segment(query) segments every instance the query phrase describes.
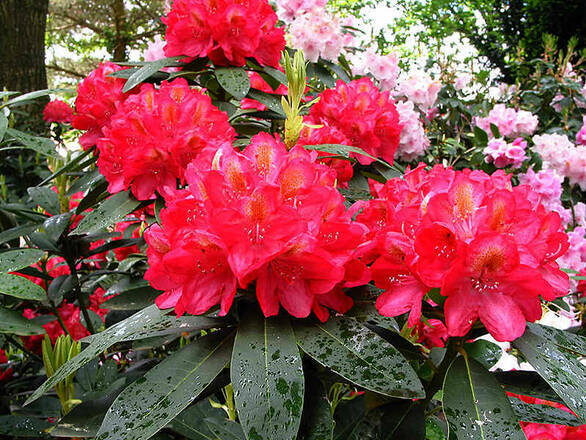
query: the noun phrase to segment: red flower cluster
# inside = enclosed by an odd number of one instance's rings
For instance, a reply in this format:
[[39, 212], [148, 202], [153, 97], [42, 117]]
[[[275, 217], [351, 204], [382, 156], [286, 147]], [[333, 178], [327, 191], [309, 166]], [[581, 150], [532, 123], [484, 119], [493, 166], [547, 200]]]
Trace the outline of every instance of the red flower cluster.
[[43, 111], [43, 118], [46, 122], [51, 123], [53, 122], [58, 123], [71, 123], [73, 119], [73, 110], [70, 105], [65, 102], [61, 100], [53, 100], [48, 103], [45, 107]]
[[265, 316], [277, 315], [280, 305], [295, 317], [306, 317], [312, 311], [324, 322], [329, 314], [323, 305], [342, 313], [352, 307], [352, 300], [341, 290], [345, 277], [345, 264], [351, 272], [354, 249], [364, 240], [365, 228], [353, 222], [344, 205], [344, 199], [334, 187], [335, 175], [329, 168], [315, 162], [317, 155], [297, 146], [288, 152], [283, 144], [267, 134], [258, 134], [241, 154], [228, 147], [218, 151], [211, 170], [191, 165], [186, 176], [189, 188], [167, 196], [166, 207], [161, 213], [161, 226], [154, 225], [144, 233], [149, 246], [147, 252], [150, 267], [145, 276], [155, 288], [166, 291], [156, 301], [160, 308], [175, 307], [176, 313], [202, 314], [215, 304], [221, 304], [221, 315], [226, 315], [231, 305], [237, 287], [246, 288], [256, 281], [256, 295]]
[[[72, 304], [65, 301], [57, 308], [59, 316], [63, 322], [69, 333], [74, 340], [82, 339], [90, 334], [80, 321], [80, 308]], [[94, 293], [90, 295], [90, 301], [89, 310], [95, 311], [103, 320], [109, 309], [102, 309], [100, 305], [108, 299], [103, 296], [105, 292], [102, 288], [98, 288]], [[55, 320], [43, 325], [43, 327], [54, 345], [58, 337], [65, 334], [65, 332], [58, 321]], [[24, 347], [29, 350], [39, 354], [41, 351], [41, 346], [44, 335], [36, 335], [30, 336], [22, 337]], [[23, 316], [28, 319], [32, 319], [40, 315], [38, 311], [31, 309], [24, 309]]]
[[[360, 148], [372, 156], [384, 159], [390, 163], [394, 161], [394, 154], [399, 145], [402, 126], [399, 121], [399, 116], [389, 91], [381, 92], [372, 82], [369, 78], [365, 77], [347, 84], [339, 80], [335, 89], [329, 89], [320, 94], [320, 99], [311, 109], [305, 121], [307, 125], [323, 125], [323, 128], [315, 128], [305, 135], [315, 142], [311, 137], [316, 130], [323, 133], [317, 134], [321, 143], [336, 143], [348, 145]], [[360, 163], [366, 165], [372, 163], [373, 159], [363, 155], [352, 153]], [[308, 140], [302, 140], [303, 144], [309, 144]]]
[[144, 200], [154, 197], [155, 191], [164, 192], [165, 188], [176, 189], [178, 179], [183, 181], [186, 167], [194, 158], [200, 163], [209, 165], [216, 150], [223, 145], [229, 145], [235, 137], [235, 130], [229, 125], [227, 115], [212, 105], [210, 97], [190, 87], [185, 79], [176, 79], [171, 82], [163, 82], [157, 90], [150, 84], [142, 84], [139, 93], [131, 96], [118, 106], [118, 110], [111, 119], [109, 127], [104, 128], [104, 137], [98, 141], [99, 156], [98, 167], [109, 183], [109, 191], [113, 193], [130, 188], [137, 199]]
[[208, 56], [215, 65], [227, 65], [244, 66], [245, 58], [253, 57], [262, 64], [277, 67], [285, 44], [283, 28], [275, 28], [278, 18], [267, 0], [174, 0], [169, 14], [161, 19], [167, 25], [165, 53], [168, 57], [177, 56], [200, 57]]
[[[580, 295], [581, 297], [586, 296], [586, 279], [582, 279], [584, 280], [579, 280], [577, 286], [577, 291]], [[583, 269], [578, 275], [578, 276], [586, 278], [586, 269]]]
[[377, 308], [383, 316], [396, 316], [410, 311], [409, 326], [415, 326], [420, 320], [423, 297], [433, 288], [438, 288], [447, 299], [444, 306], [447, 328], [450, 336], [465, 336], [479, 318], [492, 335], [498, 341], [510, 341], [522, 335], [527, 321], [535, 321], [542, 315], [540, 296], [549, 301], [569, 293], [569, 278], [554, 261], [568, 249], [568, 240], [557, 213], [547, 211], [539, 201], [539, 196], [527, 186], [512, 187], [510, 179], [500, 171], [491, 176], [481, 171], [456, 171], [439, 165], [427, 171], [421, 166], [401, 177], [374, 188], [376, 199], [356, 203], [352, 210], [358, 213], [356, 220], [370, 226], [370, 236], [361, 253], [364, 261], [375, 261], [370, 268], [376, 285], [386, 291], [377, 299]]
[[110, 62], [100, 64], [98, 68], [89, 74], [78, 86], [77, 91], [78, 95], [75, 103], [76, 113], [71, 124], [74, 128], [87, 131], [78, 141], [85, 150], [97, 144], [98, 139], [103, 137], [103, 129], [109, 126], [110, 119], [116, 110], [116, 104], [124, 100], [129, 95], [122, 92], [126, 80], [108, 75], [123, 68]]
[[[12, 368], [6, 368], [4, 369], [0, 369], [0, 382], [10, 378], [11, 377], [13, 372]], [[7, 364], [8, 362], [8, 358], [4, 350], [0, 348], [0, 364]]]

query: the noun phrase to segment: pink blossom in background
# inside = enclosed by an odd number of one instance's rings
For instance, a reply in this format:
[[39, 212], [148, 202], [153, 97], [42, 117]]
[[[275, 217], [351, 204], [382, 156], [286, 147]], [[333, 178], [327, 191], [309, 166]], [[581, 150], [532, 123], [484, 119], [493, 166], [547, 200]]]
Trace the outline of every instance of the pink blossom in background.
[[345, 46], [349, 46], [353, 44], [354, 38], [351, 34], [344, 32], [342, 26], [351, 22], [342, 21], [325, 9], [316, 7], [302, 14], [297, 15], [295, 19], [291, 22], [287, 39], [292, 48], [303, 50], [307, 61], [316, 62], [320, 57], [326, 60], [337, 60]]
[[277, 10], [277, 14], [280, 19], [288, 23], [294, 20], [299, 15], [309, 11], [314, 8], [324, 8], [327, 6], [328, 0], [276, 0]]
[[464, 73], [465, 74], [460, 74], [455, 78], [454, 82], [454, 86], [457, 90], [461, 90], [468, 86], [471, 81], [472, 81], [473, 77], [472, 75]]
[[584, 115], [583, 118], [583, 125], [579, 131], [576, 136], [576, 143], [579, 145], [586, 145], [586, 115]]
[[489, 137], [493, 137], [492, 132], [489, 125], [493, 124], [498, 127], [501, 136], [513, 138], [524, 135], [529, 135], [533, 133], [537, 127], [539, 121], [537, 117], [530, 112], [522, 110], [516, 110], [512, 108], [508, 108], [503, 104], [498, 104], [489, 112], [488, 116], [483, 118], [475, 117], [473, 123], [488, 133]]
[[412, 161], [423, 154], [429, 146], [430, 142], [425, 133], [423, 125], [420, 119], [420, 113], [416, 111], [412, 102], [407, 101], [396, 103], [396, 107], [399, 114], [399, 121], [403, 128], [401, 132], [399, 146], [395, 153], [396, 158], [406, 161]]
[[397, 53], [391, 53], [387, 55], [378, 55], [373, 48], [368, 48], [366, 51], [358, 53], [352, 60], [352, 70], [355, 75], [364, 75], [371, 74], [379, 83], [382, 89], [386, 90], [390, 90], [395, 87], [399, 70], [399, 59]]
[[503, 168], [510, 165], [514, 168], [519, 168], [527, 158], [525, 151], [527, 144], [528, 143], [521, 138], [517, 138], [513, 143], [508, 143], [502, 138], [490, 139], [487, 146], [484, 150], [485, 160], [488, 163], [493, 163], [498, 168]]
[[[143, 54], [144, 60], [148, 62], [155, 61], [166, 58], [166, 56], [164, 52], [164, 48], [166, 44], [165, 40], [162, 39], [160, 35], [156, 35], [154, 40], [148, 43], [147, 48]], [[173, 67], [167, 67], [167, 68], [160, 69], [166, 72], [175, 72], [179, 71], [179, 68]]]
[[410, 101], [416, 104], [423, 110], [429, 110], [434, 104], [437, 99], [440, 90], [442, 86], [440, 82], [431, 78], [431, 76], [425, 72], [420, 71], [414, 73], [406, 80], [400, 83], [399, 88], [399, 93], [405, 96]]
[[554, 169], [560, 175], [568, 178], [571, 184], [576, 184], [580, 186], [582, 190], [586, 190], [586, 145], [581, 145], [575, 146], [566, 135], [551, 134], [537, 135], [532, 138], [534, 144], [533, 149], [542, 157], [544, 168]]
[[[568, 232], [569, 244], [570, 245], [568, 251], [556, 261], [559, 263], [560, 267], [574, 270], [579, 272], [586, 268], [586, 229], [580, 225], [572, 231]], [[576, 283], [571, 280], [574, 288]]]

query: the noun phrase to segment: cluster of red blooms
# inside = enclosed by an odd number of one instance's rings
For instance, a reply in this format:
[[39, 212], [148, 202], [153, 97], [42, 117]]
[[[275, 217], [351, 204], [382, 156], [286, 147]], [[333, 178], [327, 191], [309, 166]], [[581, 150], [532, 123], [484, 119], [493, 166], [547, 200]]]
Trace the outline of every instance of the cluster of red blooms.
[[377, 309], [384, 316], [396, 316], [410, 311], [409, 326], [415, 326], [420, 320], [423, 297], [433, 288], [438, 288], [447, 299], [444, 306], [447, 330], [450, 336], [465, 336], [478, 318], [498, 341], [510, 341], [524, 334], [525, 322], [539, 319], [542, 313], [540, 295], [548, 302], [569, 292], [569, 276], [560, 270], [555, 260], [568, 250], [568, 240], [557, 213], [547, 211], [539, 202], [539, 196], [527, 186], [512, 187], [509, 176], [501, 172], [489, 175], [481, 171], [458, 171], [438, 165], [428, 171], [422, 165], [400, 178], [392, 179], [383, 185], [373, 185], [374, 200], [357, 202], [351, 210], [357, 213], [356, 220], [368, 226], [370, 230], [367, 242], [362, 245], [361, 255], [365, 262], [374, 261], [370, 268], [375, 284], [386, 291], [377, 299]]
[[103, 135], [103, 129], [109, 126], [110, 119], [116, 110], [116, 104], [123, 101], [128, 95], [122, 92], [126, 81], [109, 75], [123, 68], [110, 62], [100, 64], [98, 68], [89, 74], [78, 86], [75, 106], [76, 112], [71, 125], [77, 129], [87, 131], [81, 137], [79, 141], [82, 147], [86, 150], [94, 146]]
[[195, 89], [191, 89], [185, 79], [180, 78], [169, 82], [164, 81], [157, 90], [150, 84], [143, 84], [137, 94], [130, 96], [117, 105], [117, 112], [111, 117], [110, 122], [103, 130], [104, 135], [98, 142], [99, 159], [98, 167], [109, 183], [109, 191], [113, 193], [130, 188], [137, 199], [143, 200], [153, 198], [156, 190], [163, 193], [166, 188], [177, 188], [177, 179], [183, 180], [187, 165], [194, 159], [209, 165], [213, 156], [218, 148], [225, 144], [230, 145], [235, 137], [235, 132], [228, 122], [228, 116], [212, 105], [210, 97]]
[[256, 295], [265, 316], [277, 315], [280, 305], [295, 317], [307, 317], [312, 311], [322, 320], [326, 320], [329, 314], [324, 306], [343, 313], [352, 306], [352, 300], [342, 292], [347, 270], [351, 271], [353, 252], [364, 239], [365, 227], [352, 221], [344, 205], [344, 198], [335, 188], [335, 173], [324, 165], [315, 162], [317, 155], [297, 146], [288, 152], [283, 143], [267, 134], [259, 134], [253, 138], [250, 144], [241, 154], [228, 147], [220, 149], [214, 159], [212, 169], [189, 165], [186, 178], [190, 188], [166, 195], [166, 209], [161, 211], [161, 226], [154, 225], [144, 233], [148, 246], [149, 269], [145, 275], [154, 287], [166, 291], [156, 299], [160, 308], [174, 307], [177, 314], [189, 313], [200, 314], [217, 304], [221, 305], [221, 315], [225, 315], [231, 306], [237, 287], [246, 288], [256, 280]]
[[51, 123], [53, 122], [58, 123], [71, 123], [73, 119], [73, 110], [71, 106], [65, 102], [61, 100], [55, 100], [48, 102], [43, 111], [43, 118], [46, 122]]
[[215, 65], [225, 65], [244, 66], [246, 58], [253, 57], [262, 64], [277, 67], [285, 44], [284, 29], [275, 27], [278, 17], [267, 0], [174, 0], [169, 14], [161, 20], [167, 25], [165, 53], [168, 57], [176, 56], [199, 57], [208, 56]]
[[[586, 440], [586, 425], [572, 427], [563, 425], [521, 422], [525, 434], [528, 440]], [[545, 405], [560, 409], [569, 413], [573, 412], [562, 404], [528, 396], [519, 395], [511, 393], [507, 393], [508, 395], [519, 399], [526, 403], [532, 404]]]
[[[0, 369], [0, 382], [1, 382], [11, 377], [13, 372], [12, 368], [6, 368], [4, 369]], [[4, 350], [0, 348], [0, 364], [4, 364], [8, 363], [8, 358]]]

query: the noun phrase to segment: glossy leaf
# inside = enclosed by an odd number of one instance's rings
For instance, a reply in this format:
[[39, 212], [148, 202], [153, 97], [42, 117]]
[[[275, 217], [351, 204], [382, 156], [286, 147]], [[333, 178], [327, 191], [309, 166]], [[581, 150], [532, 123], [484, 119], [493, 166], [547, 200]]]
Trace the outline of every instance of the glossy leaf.
[[0, 253], [0, 273], [12, 272], [29, 266], [39, 261], [45, 254], [45, 252], [37, 249], [24, 248], [22, 249], [15, 249]]
[[510, 402], [513, 409], [519, 420], [526, 422], [553, 424], [557, 424], [571, 426], [578, 426], [582, 424], [580, 420], [572, 414], [564, 410], [547, 405], [539, 404], [532, 404], [526, 403], [516, 398], [510, 398]]
[[250, 80], [247, 73], [243, 68], [235, 67], [220, 67], [215, 69], [216, 78], [223, 89], [229, 93], [235, 98], [239, 100], [243, 99], [246, 96], [250, 89]]
[[332, 408], [327, 398], [325, 388], [317, 377], [310, 375], [307, 379], [307, 383], [304, 403], [305, 405], [303, 412], [302, 429], [302, 433], [301, 437], [305, 440], [332, 440], [334, 432], [334, 422], [332, 412]]
[[424, 409], [422, 405], [415, 402], [403, 402], [395, 404], [387, 405], [381, 409], [385, 412], [382, 421], [383, 440], [402, 440], [406, 439], [413, 440], [425, 440], [425, 420]]
[[140, 204], [140, 202], [132, 198], [128, 192], [121, 192], [112, 196], [106, 200], [95, 209], [85, 216], [73, 232], [75, 234], [79, 234], [94, 233], [101, 229], [112, 225], [120, 221], [127, 215], [135, 210]]
[[480, 338], [479, 340], [469, 343], [464, 344], [464, 348], [468, 355], [484, 366], [485, 368], [489, 369], [498, 362], [502, 355], [502, 349], [496, 344]]
[[217, 439], [226, 440], [245, 440], [245, 436], [241, 425], [235, 422], [227, 420], [220, 420], [213, 418], [205, 418], [204, 422], [207, 427], [213, 434]]
[[128, 92], [141, 83], [163, 68], [170, 66], [174, 64], [184, 57], [176, 57], [166, 58], [147, 63], [139, 69], [133, 72], [127, 80], [125, 85], [122, 92]]
[[233, 337], [222, 332], [216, 332], [195, 341], [170, 356], [124, 390], [117, 398], [108, 411], [96, 438], [98, 440], [145, 440], [151, 437], [188, 406], [222, 370], [229, 363]]
[[129, 290], [128, 290], [117, 295], [103, 303], [103, 307], [112, 310], [139, 310], [144, 308], [151, 304], [153, 304], [156, 297], [163, 293], [148, 286], [145, 287]]
[[27, 191], [32, 200], [42, 208], [50, 214], [54, 215], [60, 213], [60, 208], [59, 197], [57, 193], [51, 189], [47, 187], [30, 187]]
[[239, 417], [248, 440], [295, 439], [300, 424], [304, 397], [304, 379], [301, 359], [289, 321], [287, 317], [264, 318], [255, 311], [249, 311], [240, 324], [235, 340], [231, 366], [231, 376]]
[[50, 438], [46, 431], [51, 427], [51, 423], [48, 420], [25, 416], [17, 415], [0, 415], [0, 435], [9, 436], [9, 438], [20, 437], [24, 437], [37, 439], [42, 438]]
[[425, 395], [421, 382], [414, 371], [397, 349], [375, 333], [352, 319], [340, 317], [331, 318], [325, 323], [311, 323], [304, 321], [297, 322], [294, 327], [297, 340], [303, 351], [320, 363], [350, 381], [362, 387], [388, 396], [408, 399], [421, 398]]
[[322, 144], [318, 145], [305, 145], [304, 148], [312, 150], [321, 151], [329, 153], [336, 156], [340, 156], [346, 158], [350, 158], [350, 153], [354, 153], [365, 156], [387, 167], [389, 167], [388, 163], [369, 154], [365, 151], [357, 147], [339, 144]]
[[6, 129], [6, 135], [16, 140], [21, 145], [17, 147], [8, 147], [11, 148], [24, 148], [33, 150], [45, 156], [57, 157], [59, 155], [56, 151], [54, 142], [51, 139], [29, 135], [20, 131], [10, 128]]
[[459, 440], [467, 439], [472, 440], [488, 440], [499, 439], [520, 440], [525, 439], [522, 429], [505, 393], [496, 380], [481, 364], [474, 360], [459, 357], [450, 366], [446, 374], [443, 389], [443, 407], [450, 431]]
[[283, 118], [287, 117], [286, 116], [281, 105], [281, 95], [275, 95], [259, 91], [255, 89], [250, 89], [246, 96], [257, 101], [264, 105], [269, 109], [276, 113]]
[[502, 387], [508, 392], [542, 399], [554, 402], [562, 403], [562, 400], [544, 380], [534, 371], [509, 371], [505, 372], [498, 372], [492, 373]]
[[586, 421], [586, 383], [584, 379], [586, 375], [586, 368], [579, 360], [575, 354], [560, 348], [549, 341], [527, 330], [522, 337], [514, 341], [513, 345], [518, 348], [538, 374], [544, 379], [563, 400], [566, 404], [581, 420]]
[[0, 307], [0, 333], [6, 333], [25, 336], [41, 334], [45, 331], [42, 326], [24, 317], [18, 312]]
[[34, 401], [50, 389], [58, 382], [73, 373], [96, 357], [102, 352], [118, 342], [135, 340], [167, 334], [178, 333], [217, 326], [215, 321], [205, 317], [186, 317], [176, 318], [172, 316], [167, 316], [154, 305], [142, 310], [102, 332], [85, 338], [83, 342], [89, 342], [89, 346], [78, 355], [58, 369], [55, 374], [34, 391], [26, 403]]
[[189, 407], [184, 410], [168, 424], [168, 428], [182, 435], [191, 440], [217, 440], [214, 434], [209, 428], [204, 419], [224, 419], [226, 414], [223, 410], [212, 407], [207, 400], [203, 400]]
[[26, 278], [16, 275], [0, 273], [0, 293], [14, 297], [24, 299], [26, 300], [39, 301], [46, 299], [46, 293], [44, 289]]
[[21, 225], [5, 230], [0, 233], [0, 244], [2, 244], [13, 240], [25, 235], [27, 235], [34, 231], [39, 226], [36, 224], [29, 223], [27, 224]]
[[5, 134], [8, 127], [8, 120], [6, 116], [5, 116], [3, 112], [0, 112], [0, 143], [3, 139]]
[[527, 331], [537, 336], [550, 341], [554, 344], [586, 357], [586, 338], [567, 331], [544, 325], [532, 323], [527, 323]]

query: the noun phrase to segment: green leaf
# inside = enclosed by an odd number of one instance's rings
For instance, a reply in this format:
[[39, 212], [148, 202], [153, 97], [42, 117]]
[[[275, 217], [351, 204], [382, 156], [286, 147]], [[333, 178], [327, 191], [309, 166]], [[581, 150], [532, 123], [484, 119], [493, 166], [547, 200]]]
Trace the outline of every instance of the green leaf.
[[572, 414], [564, 410], [547, 405], [537, 404], [528, 404], [516, 398], [510, 398], [510, 402], [513, 409], [519, 420], [526, 422], [552, 424], [557, 424], [571, 426], [578, 426], [582, 424], [580, 420]]
[[73, 234], [88, 234], [96, 232], [103, 228], [110, 226], [120, 221], [127, 215], [135, 210], [140, 204], [140, 202], [132, 198], [128, 192], [120, 192], [107, 199], [98, 207], [86, 215], [73, 232]]
[[301, 359], [289, 321], [287, 317], [264, 318], [254, 311], [249, 311], [240, 323], [234, 345], [231, 366], [231, 378], [234, 389], [237, 409], [247, 440], [295, 439], [300, 425], [304, 394], [304, 379]]
[[478, 148], [485, 148], [487, 145], [489, 140], [488, 135], [484, 130], [477, 126], [475, 126], [474, 129], [474, 138]]
[[488, 369], [489, 369], [499, 361], [502, 355], [502, 349], [496, 344], [486, 340], [480, 339], [474, 342], [464, 344], [464, 348], [467, 354]]
[[505, 439], [514, 440], [524, 440], [525, 436], [505, 393], [496, 380], [482, 365], [475, 360], [459, 357], [449, 367], [445, 377], [443, 389], [443, 405], [444, 413], [448, 422], [450, 433], [454, 434], [458, 439], [483, 440]]
[[240, 424], [232, 421], [226, 420], [220, 420], [213, 418], [206, 418], [204, 422], [210, 431], [214, 434], [215, 438], [223, 440], [245, 440], [244, 432]]
[[555, 402], [562, 403], [563, 401], [543, 379], [535, 371], [509, 371], [505, 372], [497, 372], [493, 373], [496, 379], [505, 390], [507, 392], [533, 397]]
[[43, 250], [28, 248], [24, 248], [20, 249], [15, 249], [0, 253], [0, 273], [12, 272], [29, 266], [39, 261], [45, 254]]
[[166, 58], [147, 63], [142, 67], [134, 72], [128, 79], [123, 89], [123, 92], [127, 92], [131, 90], [138, 85], [150, 77], [161, 69], [173, 65], [177, 61], [184, 57], [178, 56], [176, 57]]
[[154, 303], [155, 298], [161, 294], [162, 292], [147, 286], [140, 288], [125, 291], [103, 303], [103, 307], [112, 310], [140, 310]]
[[586, 338], [567, 331], [557, 329], [549, 326], [533, 323], [527, 323], [527, 331], [538, 337], [540, 337], [549, 341], [558, 346], [574, 352], [582, 356], [586, 356]]
[[[50, 139], [41, 137], [32, 136], [17, 130], [8, 127], [6, 134], [17, 141], [22, 145], [16, 148], [24, 148], [33, 150], [45, 156], [60, 157], [56, 151], [54, 142]], [[6, 147], [9, 149], [13, 149], [13, 147]]]
[[50, 438], [46, 432], [52, 425], [47, 419], [41, 419], [32, 417], [17, 415], [2, 415], [0, 418], [0, 435], [3, 435], [13, 437], [25, 437], [38, 439], [41, 438]]
[[46, 293], [44, 289], [31, 281], [21, 276], [9, 274], [0, 273], [0, 293], [18, 298], [27, 300], [40, 301], [46, 299]]
[[5, 116], [3, 112], [0, 112], [0, 143], [3, 139], [5, 134], [8, 127], [8, 120], [6, 116]]
[[145, 440], [151, 437], [188, 406], [223, 369], [230, 362], [232, 334], [227, 336], [222, 332], [215, 332], [192, 343], [167, 358], [125, 389], [117, 398], [108, 411], [96, 438], [98, 440]]
[[239, 100], [245, 98], [250, 89], [251, 84], [247, 73], [243, 68], [235, 67], [220, 67], [215, 69], [216, 78], [223, 89], [229, 93], [235, 98]]
[[281, 95], [276, 95], [263, 92], [259, 91], [255, 89], [250, 89], [247, 95], [248, 97], [257, 101], [265, 105], [269, 109], [276, 113], [284, 119], [286, 116], [283, 110], [281, 103]]
[[399, 333], [400, 329], [395, 319], [391, 317], [386, 317], [379, 314], [376, 308], [373, 300], [361, 300], [359, 299], [354, 301], [354, 305], [348, 313], [348, 315], [353, 317], [362, 323], [371, 323], [388, 330]]
[[526, 331], [522, 337], [514, 341], [513, 345], [518, 349], [537, 372], [553, 389], [563, 400], [570, 409], [582, 420], [586, 422], [586, 384], [584, 380], [586, 376], [586, 368], [579, 360], [576, 355], [563, 349], [543, 338], [534, 334], [530, 331]]
[[496, 138], [500, 138], [500, 134], [498, 126], [492, 123], [490, 124], [490, 128], [492, 135]]
[[304, 321], [297, 322], [294, 327], [297, 340], [303, 351], [320, 363], [350, 381], [362, 387], [378, 393], [393, 397], [409, 399], [425, 397], [421, 382], [404, 357], [388, 342], [373, 332], [352, 319], [340, 317], [332, 317], [325, 323], [311, 323]]
[[226, 414], [223, 410], [212, 407], [207, 400], [203, 400], [191, 406], [184, 410], [168, 424], [168, 428], [192, 440], [216, 440], [216, 437], [210, 429], [204, 419], [224, 419]]
[[24, 336], [35, 335], [44, 333], [44, 327], [25, 318], [18, 312], [0, 307], [0, 333], [6, 333]]
[[304, 145], [304, 148], [311, 150], [322, 151], [330, 153], [334, 155], [339, 156], [346, 158], [350, 158], [350, 153], [354, 153], [365, 156], [376, 161], [381, 164], [387, 167], [391, 166], [386, 162], [369, 154], [360, 148], [346, 145], [338, 144], [322, 144], [320, 145]]
[[403, 402], [389, 405], [383, 406], [384, 415], [382, 419], [382, 431], [385, 433], [383, 438], [386, 440], [402, 440], [406, 439], [413, 440], [425, 440], [425, 420], [424, 409], [422, 405], [415, 402]]
[[263, 66], [263, 70], [271, 77], [280, 83], [286, 86], [288, 85], [288, 82], [287, 77], [284, 73], [279, 70], [269, 66]]
[[30, 187], [27, 191], [32, 200], [42, 208], [46, 210], [50, 214], [54, 215], [60, 213], [60, 208], [59, 197], [57, 193], [51, 189], [47, 187]]
[[56, 371], [55, 374], [34, 391], [25, 404], [29, 403], [37, 399], [56, 384], [76, 371], [97, 356], [102, 352], [118, 342], [129, 341], [175, 333], [220, 326], [214, 320], [204, 317], [184, 317], [178, 318], [167, 316], [154, 304], [142, 310], [102, 332], [87, 337], [83, 340], [91, 345]]
[[6, 230], [0, 233], [0, 244], [7, 243], [5, 242], [11, 241], [22, 236], [27, 235], [34, 231], [39, 226], [36, 224], [27, 223], [29, 224], [20, 225]]
[[9, 106], [17, 103], [32, 100], [41, 97], [46, 96], [52, 93], [59, 92], [71, 92], [71, 89], [42, 89], [44, 90], [39, 90], [31, 92], [26, 93], [19, 96], [11, 99], [5, 103], [1, 103], [0, 107]]
[[307, 386], [305, 398], [305, 406], [303, 411], [304, 417], [302, 424], [302, 434], [301, 438], [305, 440], [332, 440], [334, 431], [334, 422], [332, 412], [332, 408], [327, 398], [325, 388], [318, 378], [310, 375], [307, 379]]

